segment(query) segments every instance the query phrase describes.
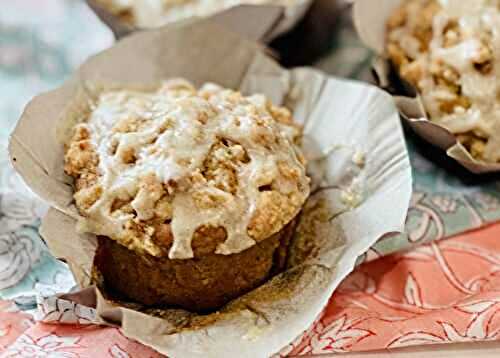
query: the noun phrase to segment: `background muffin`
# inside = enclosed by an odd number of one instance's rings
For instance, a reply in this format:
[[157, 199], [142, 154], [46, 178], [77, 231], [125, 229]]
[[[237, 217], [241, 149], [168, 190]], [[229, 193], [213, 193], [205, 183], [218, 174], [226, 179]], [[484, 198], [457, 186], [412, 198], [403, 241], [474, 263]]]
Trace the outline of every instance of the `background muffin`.
[[126, 1], [118, 0], [97, 0], [96, 2], [105, 8], [114, 15], [119, 17], [123, 21], [141, 28], [149, 28], [161, 26], [171, 22], [180, 20], [196, 16], [208, 16], [235, 6], [244, 4], [257, 5], [266, 5], [289, 6], [305, 2], [305, 0], [166, 0], [144, 1], [130, 0]]
[[500, 2], [496, 0], [481, 0], [468, 2], [425, 0], [410, 0], [403, 2], [390, 18], [387, 24], [388, 33], [386, 47], [389, 57], [403, 79], [415, 86], [421, 95], [425, 108], [431, 119], [457, 135], [457, 139], [464, 145], [475, 158], [489, 162], [500, 162], [500, 82], [498, 77], [500, 70], [500, 36], [497, 30], [500, 22]]
[[[298, 148], [300, 129], [294, 125], [289, 110], [274, 106], [262, 95], [245, 96], [209, 83], [198, 90], [185, 81], [175, 80], [166, 83], [155, 92], [117, 90], [101, 92], [87, 118], [76, 127], [65, 156], [65, 172], [75, 178], [75, 202], [83, 218], [79, 223], [81, 230], [115, 240], [118, 246], [101, 240], [101, 259], [106, 251], [115, 260], [95, 260], [102, 271], [113, 279], [105, 281], [127, 296], [148, 304], [166, 303], [193, 309], [213, 308], [257, 285], [271, 273], [274, 255], [284, 256], [275, 250], [285, 248], [290, 234], [283, 228], [296, 217], [309, 193], [309, 181], [305, 173], [305, 162]], [[219, 298], [209, 299], [199, 296], [200, 288], [213, 286], [213, 277], [222, 277], [225, 271], [234, 273], [237, 284], [223, 287]], [[132, 283], [141, 276], [160, 292], [151, 296], [143, 288]], [[183, 277], [190, 277], [186, 295], [175, 296], [175, 286], [186, 288], [186, 281]], [[194, 269], [202, 270], [208, 276], [187, 274]], [[168, 278], [173, 285], [162, 286], [157, 284]], [[229, 257], [239, 253], [239, 259]]]

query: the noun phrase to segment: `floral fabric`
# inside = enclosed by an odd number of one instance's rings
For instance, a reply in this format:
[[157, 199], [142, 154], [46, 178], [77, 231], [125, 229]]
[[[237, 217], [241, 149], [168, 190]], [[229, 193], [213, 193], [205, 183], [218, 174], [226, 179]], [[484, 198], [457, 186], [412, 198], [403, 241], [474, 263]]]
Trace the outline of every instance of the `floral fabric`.
[[[312, 327], [294, 342], [284, 348], [276, 358], [297, 355], [319, 354], [374, 350], [426, 344], [495, 340], [500, 339], [500, 243], [500, 223], [483, 229], [417, 247], [405, 253], [394, 254], [359, 266], [342, 284], [333, 296], [321, 317]], [[65, 323], [78, 321], [80, 325], [34, 323], [30, 315], [18, 311], [15, 306], [5, 301], [0, 304], [0, 354], [0, 358], [9, 357], [161, 357], [150, 349], [126, 339], [114, 328], [101, 328], [87, 323], [92, 320], [92, 310], [86, 310], [60, 302], [51, 306], [55, 310], [43, 313], [45, 317]]]
[[387, 349], [415, 345], [492, 340], [500, 340], [500, 223], [483, 229], [418, 247], [405, 253], [396, 254], [361, 265], [345, 280], [331, 299], [320, 320], [307, 333], [281, 352], [283, 357], [288, 354], [299, 355]]

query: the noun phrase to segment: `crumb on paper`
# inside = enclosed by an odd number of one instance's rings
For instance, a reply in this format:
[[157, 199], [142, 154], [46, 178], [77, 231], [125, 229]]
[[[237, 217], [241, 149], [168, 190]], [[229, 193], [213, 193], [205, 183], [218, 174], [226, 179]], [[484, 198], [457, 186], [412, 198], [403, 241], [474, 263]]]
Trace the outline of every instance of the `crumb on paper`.
[[269, 327], [259, 327], [258, 325], [254, 325], [249, 328], [247, 332], [242, 338], [249, 341], [255, 341], [259, 338], [269, 330]]
[[346, 205], [348, 209], [353, 209], [357, 207], [362, 203], [363, 199], [363, 192], [359, 180], [353, 180], [351, 184], [346, 188], [341, 190], [341, 199], [342, 203]]
[[358, 150], [353, 154], [352, 158], [352, 162], [358, 166], [359, 168], [363, 168], [365, 166], [366, 162], [366, 156], [364, 152]]
[[341, 144], [333, 144], [323, 149], [321, 149], [310, 158], [308, 158], [308, 161], [312, 162], [313, 161], [318, 161], [322, 160], [326, 158], [334, 152], [338, 150], [343, 148], [347, 148], [347, 147]]
[[346, 205], [351, 208], [355, 208], [359, 206], [362, 200], [362, 197], [359, 192], [356, 191], [349, 188], [346, 190], [342, 191], [341, 198], [342, 202]]
[[344, 149], [353, 152], [351, 157], [351, 161], [359, 167], [363, 168], [366, 162], [366, 155], [364, 151], [360, 150], [356, 150], [352, 145], [335, 143], [331, 145], [320, 151], [317, 155], [318, 156], [310, 159], [311, 160], [320, 160], [328, 157], [334, 152]]

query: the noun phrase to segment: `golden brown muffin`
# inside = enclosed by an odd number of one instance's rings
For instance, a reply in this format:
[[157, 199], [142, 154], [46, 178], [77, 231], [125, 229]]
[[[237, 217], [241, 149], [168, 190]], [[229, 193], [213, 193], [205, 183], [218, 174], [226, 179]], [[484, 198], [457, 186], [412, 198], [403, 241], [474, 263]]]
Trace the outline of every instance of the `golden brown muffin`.
[[65, 156], [65, 172], [75, 178], [75, 203], [82, 217], [78, 224], [80, 229], [102, 237], [96, 263], [110, 286], [126, 296], [148, 305], [167, 304], [194, 310], [216, 308], [230, 299], [253, 288], [269, 277], [275, 257], [283, 263], [292, 221], [298, 214], [309, 193], [309, 181], [305, 172], [305, 162], [298, 147], [301, 131], [293, 122], [289, 110], [272, 105], [263, 95], [245, 96], [209, 83], [198, 90], [186, 81], [174, 80], [166, 83], [155, 91], [110, 90], [101, 92], [86, 119], [76, 127]]
[[500, 162], [500, 45], [500, 34], [498, 30], [500, 23], [500, 0], [453, 1], [423, 0], [405, 0], [388, 19], [386, 51], [401, 77], [417, 88], [431, 120], [443, 126], [456, 135], [458, 140], [464, 145], [475, 158], [490, 162]]

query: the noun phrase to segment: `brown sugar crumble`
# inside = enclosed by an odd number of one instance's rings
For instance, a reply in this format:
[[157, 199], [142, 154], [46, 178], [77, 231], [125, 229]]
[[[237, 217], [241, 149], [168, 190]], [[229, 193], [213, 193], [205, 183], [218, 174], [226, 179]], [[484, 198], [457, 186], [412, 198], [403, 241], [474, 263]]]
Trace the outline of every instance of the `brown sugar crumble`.
[[108, 237], [129, 249], [157, 257], [167, 256], [172, 259], [185, 259], [213, 253], [227, 255], [240, 252], [277, 233], [297, 215], [309, 194], [309, 180], [305, 172], [305, 161], [298, 148], [302, 129], [294, 123], [289, 110], [272, 104], [262, 95], [245, 96], [238, 92], [207, 83], [198, 90], [185, 80], [166, 81], [157, 91], [110, 90], [101, 92], [87, 118], [75, 127], [73, 136], [66, 147], [64, 171], [75, 179], [75, 203], [83, 218], [79, 224], [81, 230]]

